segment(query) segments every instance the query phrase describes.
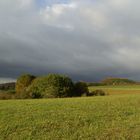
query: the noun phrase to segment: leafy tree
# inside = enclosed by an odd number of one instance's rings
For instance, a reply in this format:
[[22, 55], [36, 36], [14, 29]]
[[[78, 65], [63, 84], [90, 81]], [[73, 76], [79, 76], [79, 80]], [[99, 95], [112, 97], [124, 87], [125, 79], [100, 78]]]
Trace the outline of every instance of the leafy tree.
[[28, 74], [23, 74], [25, 75], [21, 75], [17, 80], [16, 85], [16, 93], [18, 94], [20, 94], [27, 91], [25, 90], [30, 86], [32, 82], [35, 78], [35, 76]]
[[87, 84], [84, 82], [77, 82], [75, 85], [75, 96], [80, 96], [84, 94], [86, 94], [86, 96], [89, 92]]
[[44, 97], [49, 98], [54, 97], [52, 98], [57, 97], [69, 97], [73, 96], [73, 93], [74, 85], [71, 79], [68, 77], [64, 75], [54, 74], [49, 74], [48, 76], [44, 76], [36, 78], [33, 82], [31, 86], [29, 88], [29, 93], [32, 98]]
[[32, 83], [29, 87], [27, 92], [28, 92], [31, 97], [34, 98], [39, 98], [43, 97], [44, 92], [48, 84], [47, 76], [40, 76], [42, 77], [37, 77]]

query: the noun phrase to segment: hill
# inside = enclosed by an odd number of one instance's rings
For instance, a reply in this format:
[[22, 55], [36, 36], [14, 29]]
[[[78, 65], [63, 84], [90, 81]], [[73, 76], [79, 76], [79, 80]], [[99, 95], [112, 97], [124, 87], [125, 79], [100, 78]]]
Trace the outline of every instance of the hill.
[[136, 82], [135, 81], [123, 78], [107, 78], [102, 81], [101, 82], [102, 84], [107, 85], [129, 85], [138, 83]]
[[11, 82], [13, 83], [8, 83], [0, 84], [0, 90], [8, 90], [15, 89], [15, 82]]

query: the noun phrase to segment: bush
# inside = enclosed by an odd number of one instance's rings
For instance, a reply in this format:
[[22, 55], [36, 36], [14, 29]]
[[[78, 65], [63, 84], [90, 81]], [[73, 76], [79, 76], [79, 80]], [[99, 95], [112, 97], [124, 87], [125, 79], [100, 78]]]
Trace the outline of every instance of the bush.
[[14, 97], [14, 95], [6, 93], [0, 93], [0, 100], [4, 100], [13, 99]]
[[88, 87], [86, 83], [84, 82], [77, 82], [75, 85], [75, 96], [77, 96], [78, 97], [84, 95], [82, 94], [87, 95], [89, 92]]
[[16, 88], [16, 93], [19, 94], [20, 94], [27, 91], [25, 90], [27, 89], [29, 85], [31, 85], [32, 82], [35, 78], [35, 76], [27, 74], [23, 75], [22, 75], [17, 79]]
[[90, 96], [103, 96], [108, 95], [102, 90], [96, 90], [91, 92], [87, 95]]
[[31, 99], [31, 97], [27, 91], [23, 91], [25, 92], [21, 92], [20, 94], [14, 94], [14, 96], [12, 96], [16, 99]]
[[28, 89], [29, 95], [33, 98], [40, 98], [44, 97], [48, 98], [65, 97], [69, 97], [73, 96], [73, 92], [74, 86], [72, 80], [68, 77], [63, 75], [55, 74], [48, 74], [50, 75], [36, 78]]

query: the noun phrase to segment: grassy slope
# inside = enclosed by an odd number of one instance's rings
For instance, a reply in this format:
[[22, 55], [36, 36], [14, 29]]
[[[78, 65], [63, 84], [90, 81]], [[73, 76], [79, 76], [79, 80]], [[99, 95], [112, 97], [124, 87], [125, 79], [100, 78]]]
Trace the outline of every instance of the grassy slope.
[[121, 85], [123, 86], [120, 85], [118, 86], [97, 86], [89, 87], [89, 90], [92, 91], [97, 89], [101, 89], [105, 91], [110, 94], [134, 94], [139, 93], [140, 95], [140, 85]]
[[127, 94], [128, 95], [122, 95], [99, 97], [89, 97], [65, 99], [53, 99], [31, 100], [18, 100], [0, 101], [0, 140], [4, 140], [6, 139], [13, 140], [31, 139], [62, 140], [75, 140], [79, 139], [92, 140], [96, 139], [105, 140], [113, 140], [111, 139], [120, 140], [129, 139], [131, 140], [140, 139], [140, 94], [131, 95]]

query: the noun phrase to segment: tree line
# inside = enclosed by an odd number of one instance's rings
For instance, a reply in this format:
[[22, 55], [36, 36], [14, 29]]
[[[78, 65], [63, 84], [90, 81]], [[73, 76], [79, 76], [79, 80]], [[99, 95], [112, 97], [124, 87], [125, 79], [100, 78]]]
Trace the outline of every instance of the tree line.
[[88, 87], [86, 83], [82, 82], [80, 82], [74, 83], [71, 78], [68, 77], [68, 76], [57, 74], [49, 74], [46, 76], [42, 76], [36, 77], [32, 75], [28, 74], [26, 74], [21, 76], [17, 79], [16, 88], [16, 96], [20, 98], [55, 98], [72, 97], [79, 97], [83, 95], [87, 96], [89, 93]]
[[[73, 82], [71, 78], [65, 75], [55, 74], [50, 74], [43, 76], [36, 76], [29, 74], [24, 74], [20, 76], [19, 76], [16, 83], [14, 84], [13, 82], [12, 86], [8, 86], [4, 84], [5, 88], [8, 87], [8, 90], [1, 91], [3, 92], [1, 93], [0, 91], [0, 99], [27, 99], [46, 98], [59, 98], [72, 97], [91, 96], [96, 96], [100, 95], [103, 96], [107, 94], [105, 92], [101, 90], [97, 90], [90, 92], [89, 93], [88, 85], [89, 87], [88, 83], [79, 81], [80, 82]], [[14, 87], [14, 89], [12, 88], [11, 90], [11, 87]]]

